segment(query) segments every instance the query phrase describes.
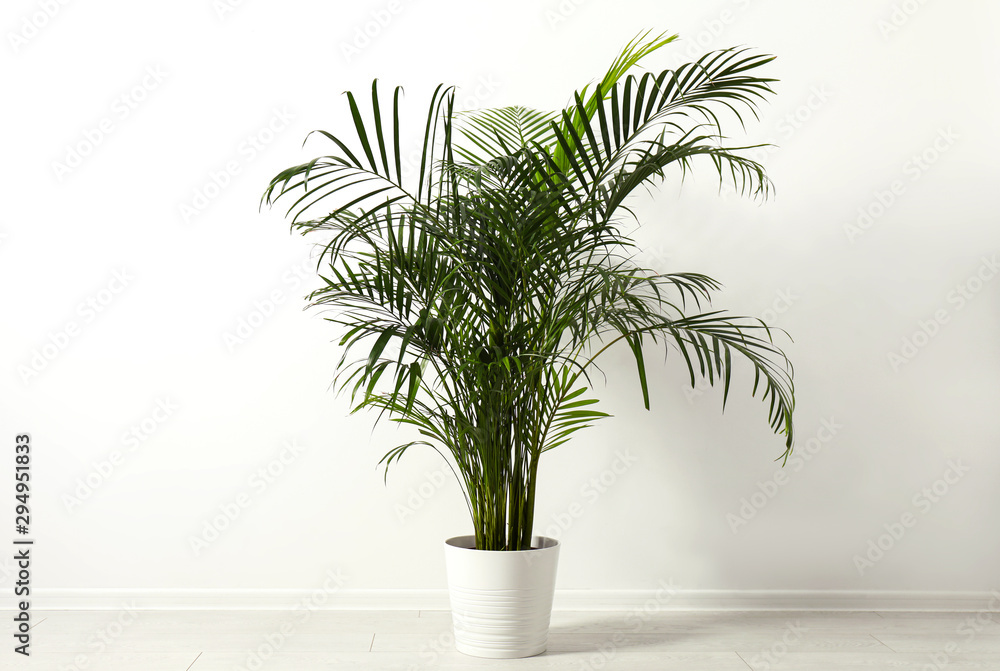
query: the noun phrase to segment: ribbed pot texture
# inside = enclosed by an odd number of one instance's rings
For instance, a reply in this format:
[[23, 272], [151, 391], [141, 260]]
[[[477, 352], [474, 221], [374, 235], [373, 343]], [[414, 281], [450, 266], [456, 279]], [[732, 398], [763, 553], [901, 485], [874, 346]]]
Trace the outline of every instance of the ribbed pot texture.
[[532, 538], [532, 549], [524, 551], [476, 551], [474, 536], [458, 536], [445, 541], [445, 555], [456, 647], [458, 651], [472, 656], [494, 658], [521, 658], [543, 653], [546, 648], [557, 566], [559, 543], [554, 539], [538, 536]]

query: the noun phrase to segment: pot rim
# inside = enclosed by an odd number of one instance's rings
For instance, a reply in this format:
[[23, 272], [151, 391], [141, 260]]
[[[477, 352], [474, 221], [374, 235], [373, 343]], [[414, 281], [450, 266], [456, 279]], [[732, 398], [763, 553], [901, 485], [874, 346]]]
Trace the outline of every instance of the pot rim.
[[494, 553], [508, 555], [512, 555], [536, 552], [556, 549], [560, 546], [560, 542], [556, 539], [543, 536], [532, 536], [532, 542], [541, 541], [542, 545], [525, 550], [479, 550], [475, 548], [475, 535], [460, 535], [448, 539], [444, 542], [446, 547], [455, 550], [465, 550], [475, 552]]

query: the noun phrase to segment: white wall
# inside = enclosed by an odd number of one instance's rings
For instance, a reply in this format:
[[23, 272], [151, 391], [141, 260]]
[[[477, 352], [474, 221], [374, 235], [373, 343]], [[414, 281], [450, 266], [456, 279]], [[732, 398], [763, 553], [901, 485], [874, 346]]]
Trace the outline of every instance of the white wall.
[[[997, 3], [846, 0], [834, 6], [788, 0], [469, 2], [434, 0], [350, 3], [196, 0], [152, 5], [112, 0], [66, 4], [44, 21], [34, 0], [10, 0], [3, 11], [3, 206], [0, 218], [0, 310], [3, 314], [2, 434], [33, 433], [36, 586], [53, 588], [311, 588], [330, 567], [343, 571], [351, 588], [438, 588], [444, 585], [440, 542], [470, 529], [456, 484], [435, 475], [441, 464], [432, 453], [410, 455], [383, 481], [376, 462], [401, 437], [348, 410], [328, 389], [338, 351], [320, 314], [301, 311], [307, 287], [309, 244], [289, 235], [280, 211], [258, 212], [258, 199], [271, 175], [326, 150], [308, 130], [345, 130], [345, 89], [365, 94], [373, 77], [407, 86], [408, 114], [422, 116], [425, 96], [437, 82], [455, 83], [472, 104], [561, 107], [572, 90], [599, 76], [625, 42], [646, 27], [680, 32], [685, 41], [649, 60], [650, 69], [674, 65], [687, 51], [746, 44], [776, 55], [777, 95], [745, 140], [780, 144], [765, 159], [778, 193], [762, 205], [717, 192], [708, 166], [681, 188], [676, 174], [653, 197], [636, 199], [647, 258], [664, 269], [705, 272], [727, 285], [716, 306], [768, 319], [794, 336], [786, 348], [797, 369], [799, 458], [777, 475], [780, 446], [744, 376], [724, 416], [714, 389], [691, 394], [674, 359], [652, 373], [653, 412], [644, 412], [628, 355], [621, 351], [607, 360], [606, 409], [617, 415], [558, 451], [544, 464], [536, 524], [564, 541], [560, 588], [650, 589], [664, 581], [693, 590], [988, 590], [997, 586], [1000, 452], [1000, 280], [975, 279], [1000, 248], [997, 196]], [[197, 556], [189, 540], [242, 494], [250, 506]], [[878, 562], [859, 571], [856, 557], [907, 512], [915, 521]], [[53, 167], [107, 119], [103, 140], [67, 174]], [[225, 337], [275, 296], [281, 300], [245, 342], [230, 347]], [[289, 440], [302, 447], [270, 485], [250, 478], [280, 456]], [[957, 462], [970, 467], [935, 504], [919, 498]], [[69, 341], [36, 376], [19, 373], [51, 339]], [[390, 19], [356, 54], [343, 51], [375, 16]], [[855, 230], [860, 208], [876, 211], [896, 181], [897, 196], [867, 228]], [[902, 365], [890, 362], [908, 337], [923, 343]], [[732, 515], [762, 499], [766, 504], [734, 531]], [[239, 171], [218, 191], [208, 185], [228, 163]], [[9, 465], [0, 480], [0, 508], [12, 501]], [[213, 197], [191, 217], [181, 210], [207, 189]], [[70, 502], [87, 477], [98, 487], [77, 505]], [[935, 314], [944, 321], [931, 337], [915, 335]], [[636, 462], [612, 477], [618, 450]], [[598, 495], [589, 480], [603, 476], [612, 485]], [[968, 300], [956, 298], [959, 285], [978, 291]], [[121, 95], [144, 98], [125, 112]], [[753, 497], [762, 483], [777, 495]], [[135, 426], [144, 440], [124, 437]]]

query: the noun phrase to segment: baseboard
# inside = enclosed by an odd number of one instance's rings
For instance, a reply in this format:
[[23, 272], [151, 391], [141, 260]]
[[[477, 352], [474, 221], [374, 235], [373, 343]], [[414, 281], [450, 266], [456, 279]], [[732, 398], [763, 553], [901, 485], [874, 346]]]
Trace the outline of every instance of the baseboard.
[[[997, 609], [1000, 592], [847, 591], [829, 590], [678, 590], [665, 585], [658, 589], [640, 590], [604, 590], [562, 589], [556, 591], [554, 606], [556, 610], [643, 610], [652, 612], [667, 610], [802, 610], [825, 611], [979, 611], [988, 608]], [[414, 590], [400, 589], [339, 589], [334, 591], [279, 589], [96, 589], [34, 589], [33, 608], [41, 610], [117, 610], [124, 606], [138, 610], [288, 610], [298, 608], [322, 610], [445, 610], [449, 607], [445, 589]]]
[[992, 602], [994, 610], [1000, 600], [1000, 592], [865, 591], [837, 590], [670, 590], [669, 585], [657, 590], [557, 590], [554, 607], [563, 610], [681, 610], [744, 611], [748, 610], [781, 611], [956, 611], [973, 612], [985, 609]]

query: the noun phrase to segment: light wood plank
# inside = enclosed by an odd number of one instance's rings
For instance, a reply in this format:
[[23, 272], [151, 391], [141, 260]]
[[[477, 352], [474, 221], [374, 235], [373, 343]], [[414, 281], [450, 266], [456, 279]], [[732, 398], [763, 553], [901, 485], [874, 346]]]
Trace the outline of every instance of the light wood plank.
[[556, 612], [552, 614], [551, 627], [554, 632], [577, 633], [623, 632], [628, 633], [713, 633], [725, 630], [764, 634], [781, 631], [792, 624], [797, 623], [813, 632], [830, 632], [853, 633], [878, 630], [885, 628], [885, 621], [875, 613], [847, 612], [760, 611], [690, 612], [670, 611], [652, 612], [638, 611], [622, 612], [586, 611], [580, 612]]
[[1000, 655], [964, 655], [951, 658], [944, 667], [936, 667], [934, 661], [926, 654], [899, 654], [879, 655], [859, 653], [810, 653], [791, 652], [778, 659], [762, 660], [755, 660], [749, 657], [743, 657], [754, 671], [839, 671], [843, 670], [914, 671], [941, 668], [950, 671], [995, 671], [1000, 668]]
[[[448, 611], [121, 611], [37, 611], [33, 620], [32, 657], [14, 668], [10, 655], [0, 659], [0, 668], [91, 670], [144, 669], [185, 671], [196, 657], [192, 671], [231, 670], [265, 659], [268, 671], [356, 668], [419, 670], [430, 669], [608, 669], [711, 671], [784, 669], [800, 671], [843, 669], [924, 669], [946, 658], [949, 671], [980, 669], [1000, 670], [1000, 630], [988, 614], [979, 615], [978, 628], [961, 630], [978, 616], [974, 613], [908, 613], [764, 611], [649, 611], [556, 611], [553, 615], [548, 652], [527, 660], [481, 660], [456, 653]], [[112, 638], [101, 642], [100, 633]]]
[[[767, 634], [748, 634], [733, 630], [715, 633], [688, 633], [682, 634], [658, 633], [549, 633], [548, 652], [586, 652], [603, 649], [614, 649], [638, 652], [726, 652], [769, 650], [779, 639]], [[850, 634], [830, 633], [826, 634], [808, 634], [795, 641], [794, 646], [797, 651], [821, 652], [826, 651], [863, 651], [891, 653], [890, 649], [866, 633]], [[445, 649], [454, 645], [453, 634], [449, 631], [436, 636], [416, 634], [377, 634], [372, 649], [379, 652], [422, 652]]]
[[920, 652], [933, 653], [941, 651], [950, 652], [1000, 653], [1000, 636], [992, 635], [959, 635], [954, 632], [949, 635], [926, 632], [917, 634], [877, 633], [873, 635], [894, 651], [903, 653]]
[[[381, 671], [411, 671], [436, 670], [457, 671], [472, 669], [535, 671], [539, 670], [578, 671], [582, 668], [598, 668], [609, 671], [747, 671], [747, 667], [735, 653], [714, 654], [654, 653], [621, 652], [608, 656], [592, 653], [543, 654], [532, 658], [513, 660], [492, 660], [472, 658], [453, 651], [431, 657], [402, 653], [329, 654], [315, 653], [281, 654], [268, 659], [265, 667], [267, 671], [320, 671], [348, 669], [377, 669]], [[205, 653], [190, 671], [232, 671], [241, 661], [237, 658], [220, 653]]]
[[916, 632], [928, 632], [953, 633], [961, 639], [967, 631], [974, 631], [977, 636], [1000, 636], [1000, 613], [985, 611], [980, 612], [959, 612], [953, 613], [931, 612], [889, 612], [880, 614], [883, 621], [881, 626], [875, 627], [878, 631], [899, 633]]
[[59, 652], [42, 652], [34, 649], [34, 643], [29, 657], [13, 654], [8, 650], [4, 650], [0, 660], [0, 670], [7, 671], [186, 671], [198, 657], [198, 653], [185, 652], [125, 653], [106, 654]]

